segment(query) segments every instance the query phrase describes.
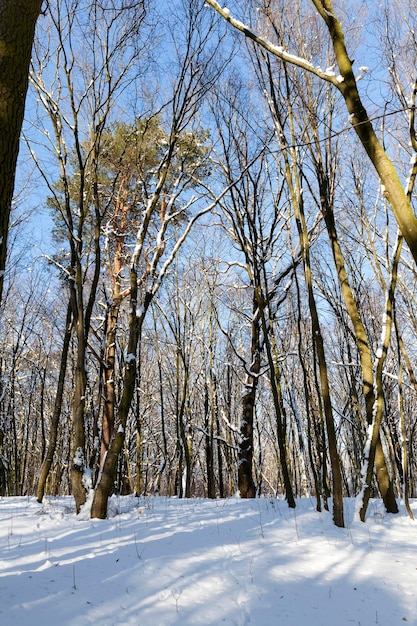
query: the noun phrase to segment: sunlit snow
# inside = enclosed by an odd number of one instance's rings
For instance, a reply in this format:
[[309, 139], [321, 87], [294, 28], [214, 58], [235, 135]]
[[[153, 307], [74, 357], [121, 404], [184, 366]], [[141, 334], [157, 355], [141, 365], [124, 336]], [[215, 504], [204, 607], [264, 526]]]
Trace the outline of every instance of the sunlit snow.
[[[401, 504], [399, 515], [385, 515], [379, 501], [371, 501], [366, 522], [353, 520], [355, 501], [345, 501], [346, 529], [335, 528], [329, 512], [317, 513], [314, 499], [297, 500], [297, 509], [289, 509], [285, 501], [265, 498], [246, 500], [235, 498], [223, 500], [112, 497], [109, 519], [104, 521], [84, 519], [75, 516], [72, 498], [49, 498], [40, 506], [34, 498], [0, 498], [0, 624], [22, 626], [57, 623], [61, 626], [110, 625], [139, 626], [230, 626], [234, 625], [277, 626], [328, 626], [417, 624], [417, 522], [411, 520]], [[417, 516], [417, 501], [412, 501], [412, 509]]]

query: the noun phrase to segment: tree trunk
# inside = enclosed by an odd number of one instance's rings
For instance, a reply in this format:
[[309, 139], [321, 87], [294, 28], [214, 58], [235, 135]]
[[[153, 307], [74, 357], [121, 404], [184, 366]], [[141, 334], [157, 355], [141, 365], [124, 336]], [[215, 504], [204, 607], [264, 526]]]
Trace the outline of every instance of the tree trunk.
[[205, 455], [207, 479], [207, 498], [215, 498], [214, 460], [213, 437], [212, 423], [213, 411], [213, 396], [211, 386], [212, 381], [210, 381], [210, 387], [207, 381], [205, 383], [204, 419], [204, 427], [205, 433], [204, 437], [205, 441]]
[[383, 369], [388, 351], [392, 331], [394, 302], [398, 265], [400, 260], [402, 243], [402, 236], [398, 234], [396, 247], [394, 253], [391, 274], [391, 281], [386, 300], [385, 315], [385, 323], [383, 327], [383, 335], [381, 340], [380, 353], [377, 363], [375, 378], [375, 404], [373, 413], [372, 430], [368, 456], [362, 506], [360, 510], [360, 519], [364, 522], [371, 491], [371, 487], [373, 472], [375, 467], [380, 488], [388, 512], [397, 513], [398, 509], [391, 480], [385, 462], [381, 466], [382, 447], [380, 441], [380, 430], [384, 408], [383, 373]]
[[42, 0], [0, 0], [0, 153], [0, 304], [2, 300], [7, 253], [7, 246], [10, 216], [14, 188], [16, 167], [19, 148], [20, 134], [24, 115], [24, 111], [28, 82], [29, 66], [36, 22], [41, 10]]
[[101, 440], [100, 463], [100, 470], [102, 469], [105, 457], [107, 453], [114, 427], [116, 394], [115, 393], [115, 365], [116, 343], [116, 334], [120, 305], [120, 298], [114, 298], [110, 305], [107, 314], [106, 332], [104, 354], [104, 366], [103, 370], [104, 386], [104, 397]]
[[[344, 302], [353, 327], [360, 359], [365, 403], [367, 424], [372, 424], [374, 416], [375, 399], [373, 366], [370, 347], [364, 326], [352, 292], [345, 267], [343, 254], [338, 239], [333, 211], [328, 200], [328, 194], [325, 188], [326, 186], [322, 173], [319, 172], [319, 176], [321, 191], [321, 206], [330, 242]], [[387, 512], [396, 513], [398, 509], [395, 499], [393, 489], [389, 475], [378, 429], [375, 433], [371, 455], [371, 460], [375, 462], [376, 475], [380, 490]]]
[[333, 519], [336, 525], [340, 527], [344, 526], [342, 483], [339, 455], [337, 449], [337, 442], [331, 402], [326, 359], [325, 355], [323, 338], [316, 305], [313, 289], [309, 249], [308, 237], [303, 208], [302, 200], [301, 198], [296, 215], [303, 255], [305, 279], [307, 283], [309, 307], [311, 318], [312, 337], [316, 347], [320, 381], [320, 385], [324, 411], [332, 475]]
[[403, 340], [396, 321], [396, 317], [394, 312], [394, 318], [398, 351], [399, 367], [399, 373], [398, 377], [399, 381], [399, 409], [401, 426], [402, 440], [403, 485], [403, 495], [406, 508], [411, 519], [415, 519], [411, 509], [409, 500], [411, 496], [410, 492], [409, 461], [409, 449], [413, 449], [412, 442], [409, 437], [405, 423], [404, 406], [401, 355], [404, 359], [409, 379], [415, 390], [417, 389], [417, 381], [412, 368], [411, 363], [405, 348]]
[[[339, 455], [337, 449], [337, 442], [333, 416], [333, 411], [330, 398], [330, 392], [323, 338], [320, 325], [313, 289], [309, 256], [308, 247], [304, 247], [306, 255], [304, 269], [307, 285], [309, 306], [311, 318], [311, 327], [313, 338], [317, 352], [317, 356], [320, 378], [320, 386], [322, 397], [330, 460], [332, 471], [333, 520], [336, 526], [344, 527], [342, 483]], [[306, 233], [303, 213], [300, 209], [301, 220], [304, 225], [300, 229], [300, 240]]]
[[78, 514], [86, 501], [87, 491], [85, 480], [86, 460], [85, 439], [85, 412], [87, 380], [86, 365], [86, 337], [83, 300], [83, 289], [82, 272], [78, 261], [74, 284], [70, 284], [71, 294], [71, 303], [75, 326], [76, 342], [75, 381], [74, 387], [72, 406], [72, 453], [71, 476], [71, 490], [75, 500], [76, 510]]
[[240, 439], [238, 453], [238, 486], [240, 497], [245, 498], [254, 498], [256, 494], [256, 490], [252, 473], [253, 449], [253, 421], [257, 382], [256, 378], [248, 377], [247, 387], [249, 391], [243, 396], [242, 403], [242, 416], [240, 428]]
[[216, 405], [216, 423], [217, 445], [217, 453], [218, 467], [219, 489], [219, 497], [224, 499], [225, 495], [224, 481], [223, 474], [223, 460], [222, 453], [221, 436], [219, 415], [219, 411]]
[[[289, 124], [292, 147], [288, 146], [284, 133], [284, 128], [276, 101], [274, 101], [272, 109], [281, 130], [280, 142], [284, 149], [285, 176], [287, 181], [298, 233], [303, 263], [304, 275], [308, 293], [308, 301], [311, 320], [312, 339], [317, 355], [320, 383], [320, 388], [327, 434], [332, 474], [333, 518], [336, 526], [344, 527], [342, 481], [333, 414], [331, 402], [326, 360], [322, 334], [313, 288], [312, 272], [310, 258], [310, 248], [309, 235], [306, 223], [297, 154], [294, 147], [296, 143], [292, 108], [289, 106]], [[288, 96], [290, 96], [288, 77], [286, 74], [286, 87]], [[326, 457], [323, 453], [323, 465]]]
[[61, 412], [68, 358], [69, 349], [72, 331], [72, 319], [71, 306], [68, 304], [65, 332], [60, 365], [60, 369], [56, 394], [49, 434], [49, 443], [46, 455], [42, 465], [36, 493], [37, 501], [41, 504], [45, 491], [46, 482], [51, 468], [57, 442], [58, 432], [58, 428]]
[[252, 360], [247, 378], [246, 391], [242, 399], [242, 416], [240, 426], [240, 438], [238, 450], [238, 487], [241, 498], [254, 498], [256, 494], [256, 489], [252, 474], [253, 452], [253, 430], [256, 392], [258, 384], [258, 377], [260, 370], [260, 320], [258, 312], [259, 310], [256, 296], [254, 294], [253, 309], [253, 318], [251, 324], [251, 358]]
[[294, 273], [297, 297], [297, 347], [298, 357], [302, 371], [302, 378], [307, 420], [307, 444], [309, 460], [314, 482], [316, 505], [316, 510], [321, 513], [321, 486], [319, 476], [319, 471], [322, 464], [320, 460], [323, 453], [323, 447], [320, 443], [321, 438], [317, 436], [317, 425], [320, 421], [317, 416], [318, 412], [312, 395], [310, 382], [302, 347], [303, 327], [301, 309], [301, 301], [300, 286], [296, 270]]
[[136, 385], [137, 359], [137, 352], [143, 321], [152, 299], [152, 294], [146, 293], [141, 315], [137, 317], [137, 302], [138, 292], [136, 268], [132, 266], [130, 273], [130, 284], [131, 288], [130, 299], [129, 334], [127, 348], [127, 354], [123, 379], [123, 389], [118, 409], [117, 430], [113, 433], [94, 494], [91, 511], [91, 518], [106, 519], [108, 499], [112, 491], [117, 464], [117, 460], [123, 446], [127, 421]]
[[290, 508], [295, 508], [296, 505], [288, 465], [287, 455], [288, 453], [285, 412], [280, 381], [281, 376], [278, 365], [278, 358], [274, 333], [272, 324], [272, 320], [268, 319], [268, 325], [265, 316], [265, 311], [262, 312], [262, 323], [267, 356], [269, 367], [269, 374], [276, 419], [277, 431], [277, 439], [279, 454], [279, 458], [282, 474], [286, 499]]

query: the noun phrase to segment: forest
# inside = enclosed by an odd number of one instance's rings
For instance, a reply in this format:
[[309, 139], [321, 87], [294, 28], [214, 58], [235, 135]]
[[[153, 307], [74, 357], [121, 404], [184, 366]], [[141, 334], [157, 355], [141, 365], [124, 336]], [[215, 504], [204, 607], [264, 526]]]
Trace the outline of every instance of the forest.
[[[35, 10], [26, 100], [9, 222], [1, 222], [0, 277], [0, 496], [73, 495], [77, 512], [89, 505], [92, 517], [105, 518], [110, 494], [162, 495], [184, 498], [281, 497], [294, 509], [298, 497], [313, 496], [318, 511], [331, 507], [334, 524], [344, 526], [343, 498], [361, 497], [360, 519], [364, 520], [370, 497], [382, 498], [386, 511], [396, 514], [401, 497], [411, 518], [410, 498], [417, 498], [417, 219], [414, 214], [417, 165], [416, 103], [417, 15], [415, 0], [346, 2], [342, 0], [233, 0], [226, 8], [213, 0], [63, 0], [42, 3], [26, 0]], [[0, 8], [0, 37], [8, 15]], [[7, 215], [4, 193], [0, 210]]]

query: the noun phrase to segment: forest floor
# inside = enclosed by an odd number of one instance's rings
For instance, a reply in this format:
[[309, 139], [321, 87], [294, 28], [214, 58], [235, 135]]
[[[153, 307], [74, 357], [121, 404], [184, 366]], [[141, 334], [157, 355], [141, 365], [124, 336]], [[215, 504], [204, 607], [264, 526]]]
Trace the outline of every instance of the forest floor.
[[[90, 520], [87, 512], [76, 517], [72, 497], [46, 498], [42, 506], [33, 498], [18, 497], [0, 498], [0, 622], [1, 626], [51, 624], [62, 626], [111, 625], [136, 626], [230, 626], [235, 625], [278, 626], [373, 626], [417, 625], [417, 522], [410, 519], [401, 502], [399, 515], [385, 515], [379, 501], [371, 500], [366, 523], [358, 521], [354, 500], [345, 500], [346, 528], [335, 528], [329, 512], [316, 513], [314, 499], [297, 500], [297, 509], [289, 509], [285, 501], [269, 498], [216, 500], [137, 497], [112, 497], [107, 521]], [[412, 500], [412, 509], [417, 519], [417, 500]]]

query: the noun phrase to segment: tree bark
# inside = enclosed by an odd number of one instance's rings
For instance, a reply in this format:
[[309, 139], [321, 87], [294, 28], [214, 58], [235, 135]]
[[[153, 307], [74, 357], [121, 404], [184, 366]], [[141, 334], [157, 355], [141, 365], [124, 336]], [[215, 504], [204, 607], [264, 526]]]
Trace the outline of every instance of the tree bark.
[[339, 455], [338, 455], [336, 434], [330, 395], [330, 391], [324, 345], [318, 313], [313, 290], [309, 246], [302, 199], [296, 212], [296, 218], [303, 256], [305, 279], [308, 291], [309, 311], [310, 309], [312, 335], [316, 348], [323, 405], [332, 474], [333, 520], [337, 526], [344, 527], [342, 484]]
[[[362, 381], [367, 423], [369, 425], [373, 423], [375, 404], [374, 377], [371, 350], [365, 328], [351, 288], [345, 265], [343, 253], [339, 242], [333, 208], [330, 199], [329, 184], [322, 163], [318, 157], [318, 147], [316, 142], [316, 153], [315, 166], [320, 189], [320, 204], [327, 231], [338, 276], [340, 286], [346, 309], [353, 327], [361, 365]], [[372, 472], [375, 464], [376, 475], [379, 487], [387, 512], [397, 513], [398, 509], [394, 495], [393, 485], [389, 475], [380, 438], [379, 427], [373, 442], [370, 459], [372, 463]], [[317, 135], [314, 140], [317, 142]]]
[[252, 474], [253, 452], [253, 428], [256, 393], [260, 368], [260, 321], [258, 301], [254, 295], [253, 308], [253, 317], [251, 325], [251, 356], [252, 362], [250, 366], [246, 384], [246, 392], [243, 396], [242, 401], [242, 416], [240, 426], [240, 438], [238, 450], [238, 487], [241, 498], [254, 498], [256, 494], [256, 489]]
[[46, 483], [52, 464], [57, 442], [59, 421], [61, 414], [63, 396], [65, 385], [65, 381], [70, 343], [72, 332], [72, 317], [71, 306], [68, 304], [65, 332], [61, 358], [60, 369], [56, 394], [49, 434], [49, 445], [44, 459], [42, 465], [36, 493], [37, 501], [41, 504], [45, 491]]
[[[279, 458], [282, 474], [286, 499], [290, 508], [294, 508], [296, 506], [288, 464], [287, 454], [288, 455], [286, 419], [285, 411], [281, 387], [281, 373], [278, 364], [278, 358], [276, 342], [271, 316], [266, 320], [265, 309], [262, 312], [262, 324], [264, 335], [265, 346], [269, 368], [269, 375], [275, 413], [277, 429], [277, 439], [279, 454]], [[268, 314], [270, 311], [270, 302], [266, 308]]]
[[40, 13], [42, 0], [0, 0], [0, 155], [0, 304], [2, 299], [7, 255], [7, 243], [11, 208], [14, 189], [20, 134], [23, 121], [26, 95], [28, 86], [28, 74], [36, 22]]
[[91, 518], [105, 519], [107, 515], [107, 509], [108, 499], [111, 494], [113, 486], [118, 457], [122, 449], [125, 437], [125, 431], [128, 417], [135, 389], [137, 366], [137, 351], [144, 319], [152, 299], [152, 295], [147, 292], [141, 316], [137, 317], [138, 281], [136, 268], [132, 265], [130, 273], [130, 283], [131, 287], [130, 302], [129, 335], [127, 349], [127, 356], [123, 381], [123, 390], [118, 409], [118, 426], [117, 431], [113, 433], [94, 494], [91, 511]]
[[380, 458], [383, 453], [380, 438], [380, 430], [384, 409], [383, 370], [390, 343], [393, 321], [394, 302], [398, 265], [400, 260], [402, 244], [402, 236], [398, 234], [391, 271], [391, 281], [387, 295], [385, 313], [385, 323], [383, 329], [382, 344], [380, 348], [380, 354], [377, 360], [375, 379], [375, 399], [372, 424], [373, 424], [372, 435], [370, 439], [365, 481], [362, 506], [360, 510], [360, 520], [365, 521], [366, 512], [371, 493], [372, 478], [375, 466], [379, 485], [388, 512], [399, 513], [392, 484], [386, 464], [380, 465]]

